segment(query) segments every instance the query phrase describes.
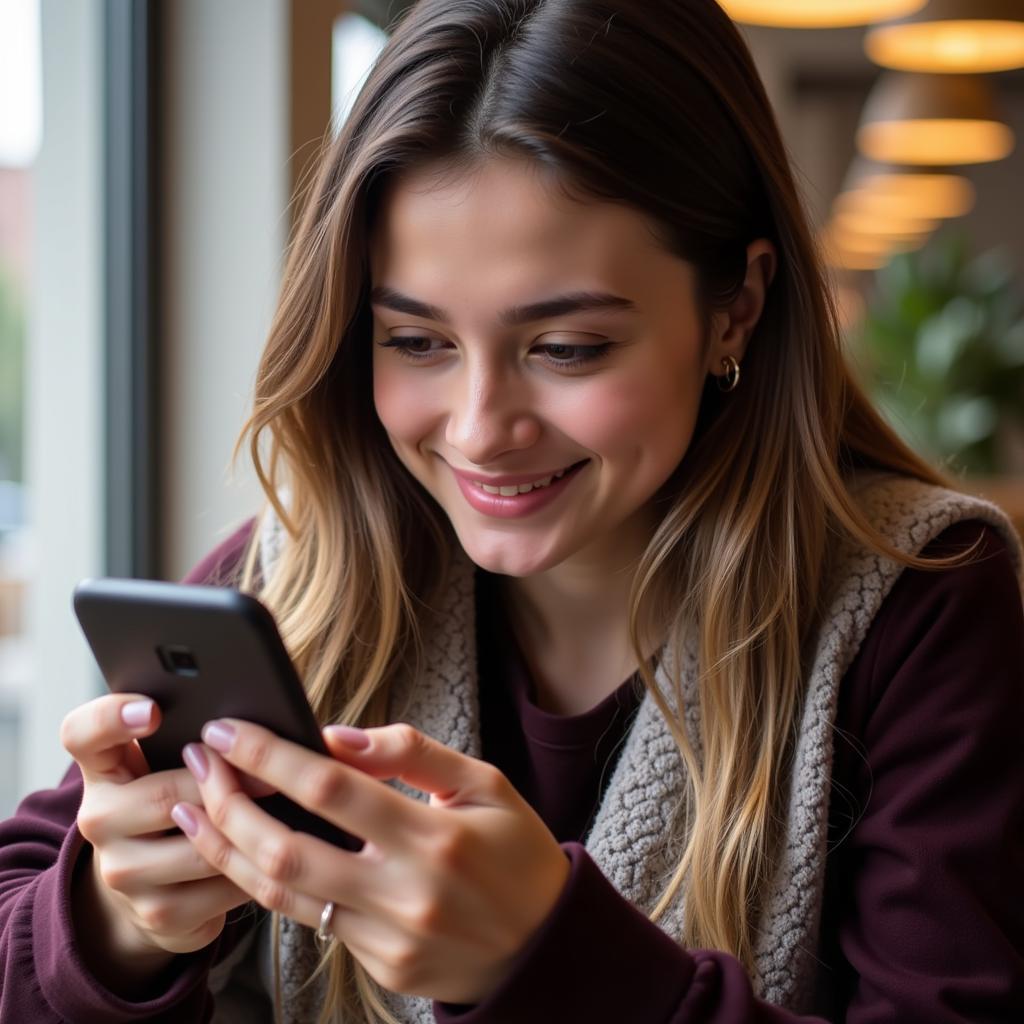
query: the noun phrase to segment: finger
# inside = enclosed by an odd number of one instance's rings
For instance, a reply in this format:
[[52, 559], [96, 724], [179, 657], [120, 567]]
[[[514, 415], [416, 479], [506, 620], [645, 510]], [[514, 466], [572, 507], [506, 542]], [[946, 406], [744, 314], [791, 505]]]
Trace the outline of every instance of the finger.
[[[175, 812], [181, 826], [202, 856], [229, 880], [267, 910], [275, 911], [311, 927], [318, 927], [325, 902], [323, 896], [316, 896], [266, 871], [242, 852], [211, 820], [210, 816], [200, 807], [182, 803]], [[359, 893], [359, 887], [344, 884], [341, 872], [327, 873], [319, 891], [323, 893]], [[270, 842], [265, 848], [278, 867], [288, 861]], [[337, 859], [356, 858], [360, 856], [320, 843]], [[313, 838], [290, 833], [301, 842], [321, 843]], [[273, 821], [249, 801], [250, 805], [269, 822]], [[231, 827], [239, 826], [236, 818]], [[303, 864], [301, 857], [294, 864]], [[233, 808], [232, 814], [242, 813]], [[307, 876], [303, 882], [310, 884]]]
[[274, 786], [243, 771], [239, 770], [237, 773], [242, 789], [250, 796], [254, 798], [258, 798], [271, 795], [277, 792]]
[[333, 755], [377, 778], [397, 778], [417, 789], [431, 794], [431, 804], [449, 806], [469, 804], [491, 806], [503, 804], [502, 796], [506, 787], [504, 776], [490, 764], [457, 752], [404, 722], [366, 730], [355, 730], [345, 726], [327, 726], [322, 731], [328, 749]]
[[411, 834], [425, 836], [433, 834], [436, 824], [430, 809], [421, 802], [410, 798], [365, 773], [279, 737], [262, 727], [236, 719], [221, 719], [204, 727], [203, 738], [232, 765], [270, 783], [291, 799], [344, 830], [384, 848], [407, 845]]
[[157, 934], [182, 938], [207, 926], [210, 921], [220, 919], [231, 910], [249, 902], [251, 897], [231, 880], [219, 875], [215, 877], [154, 889], [149, 897], [132, 899], [131, 905], [139, 922], [145, 929]]
[[[235, 849], [269, 881], [318, 896], [327, 892], [348, 892], [368, 894], [376, 883], [369, 864], [372, 857], [349, 852], [308, 834], [294, 831], [257, 806], [241, 789], [232, 768], [213, 751], [196, 744], [186, 755], [188, 763], [205, 775], [199, 786], [204, 812], [226, 845], [217, 845], [214, 851], [226, 860]], [[175, 809], [175, 819], [188, 834], [185, 825], [192, 825], [187, 815], [181, 815], [180, 806]], [[210, 863], [227, 874], [223, 861], [215, 857]], [[361, 895], [353, 905], [367, 906]], [[198, 763], [205, 762], [205, 769]]]
[[151, 773], [123, 784], [99, 785], [84, 801], [78, 816], [79, 830], [94, 845], [100, 845], [120, 837], [135, 837], [157, 833], [175, 827], [170, 813], [174, 805], [182, 801], [196, 802], [201, 799], [196, 781], [188, 770], [182, 768]]
[[[138, 776], [140, 767], [145, 771], [144, 760], [132, 740], [152, 734], [160, 725], [160, 712], [155, 702], [140, 694], [107, 694], [74, 709], [63, 719], [60, 735], [62, 744], [79, 765], [85, 779], [106, 778], [112, 781], [125, 781]], [[134, 755], [127, 751], [135, 749]]]
[[178, 835], [155, 839], [126, 839], [110, 844], [103, 849], [98, 868], [101, 879], [110, 888], [129, 896], [144, 894], [155, 888], [216, 877], [220, 874], [199, 853], [185, 835]]

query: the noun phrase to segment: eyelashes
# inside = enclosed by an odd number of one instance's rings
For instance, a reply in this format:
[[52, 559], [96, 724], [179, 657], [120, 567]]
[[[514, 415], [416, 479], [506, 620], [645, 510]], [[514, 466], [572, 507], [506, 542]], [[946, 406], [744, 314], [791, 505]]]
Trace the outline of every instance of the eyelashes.
[[[607, 342], [591, 345], [578, 345], [553, 343], [537, 346], [548, 351], [548, 360], [552, 365], [572, 367], [580, 366], [598, 361], [610, 351], [613, 343]], [[572, 353], [571, 357], [565, 358], [565, 353]], [[553, 350], [557, 350], [559, 354], [556, 356]]]
[[[545, 361], [551, 366], [561, 369], [572, 369], [594, 364], [607, 355], [614, 346], [614, 342], [605, 342], [592, 345], [582, 345], [551, 343], [537, 345], [536, 349], [544, 352]], [[394, 349], [397, 355], [412, 362], [424, 362], [429, 360], [441, 349], [429, 348], [422, 349], [417, 347], [421, 345], [429, 346], [437, 339], [413, 336], [400, 336], [377, 342], [380, 347]]]

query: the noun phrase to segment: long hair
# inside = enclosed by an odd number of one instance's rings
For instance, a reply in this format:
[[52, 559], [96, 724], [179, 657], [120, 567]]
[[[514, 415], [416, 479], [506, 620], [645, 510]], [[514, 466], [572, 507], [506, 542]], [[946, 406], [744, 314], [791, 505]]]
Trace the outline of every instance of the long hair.
[[[238, 443], [248, 443], [260, 482], [289, 537], [271, 579], [260, 578], [256, 539], [248, 550], [242, 582], [273, 609], [320, 721], [383, 725], [394, 680], [415, 668], [456, 539], [447, 518], [394, 455], [372, 403], [369, 242], [388, 182], [405, 170], [442, 162], [459, 169], [501, 156], [536, 160], [574, 198], [620, 202], [651, 218], [666, 249], [694, 265], [704, 322], [737, 295], [745, 277], [747, 244], [759, 237], [772, 240], [779, 260], [762, 315], [747, 345], [741, 387], [727, 396], [706, 385], [693, 438], [680, 465], [656, 497], [663, 515], [635, 574], [628, 611], [631, 640], [644, 682], [667, 720], [686, 768], [687, 792], [678, 817], [678, 865], [650, 918], [657, 920], [686, 885], [685, 944], [727, 950], [752, 970], [753, 938], [785, 815], [788, 771], [814, 637], [828, 596], [821, 591], [836, 538], [848, 537], [906, 565], [924, 568], [953, 563], [902, 555], [877, 533], [853, 499], [849, 478], [857, 469], [884, 469], [948, 487], [952, 483], [906, 447], [874, 411], [845, 361], [825, 278], [769, 102], [744, 42], [714, 0], [421, 0], [404, 16], [377, 60], [337, 138], [326, 147], [289, 252], [279, 302], [258, 371], [253, 412]], [[698, 743], [688, 737], [678, 678], [674, 710], [656, 684], [640, 642], [653, 628], [672, 646], [696, 628], [700, 651]], [[392, 1020], [379, 987], [339, 943], [323, 962], [331, 983], [322, 1020]]]

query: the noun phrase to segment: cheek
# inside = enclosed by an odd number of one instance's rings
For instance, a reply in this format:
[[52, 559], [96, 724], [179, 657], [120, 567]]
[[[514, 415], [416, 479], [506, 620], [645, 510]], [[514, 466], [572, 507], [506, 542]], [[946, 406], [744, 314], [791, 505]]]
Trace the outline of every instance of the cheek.
[[696, 419], [702, 387], [699, 373], [681, 369], [675, 373], [643, 373], [617, 379], [580, 396], [581, 400], [565, 410], [565, 429], [579, 444], [598, 453], [625, 456], [645, 463], [667, 459], [677, 461], [685, 453]]
[[423, 385], [422, 379], [417, 380], [415, 374], [382, 359], [374, 359], [373, 394], [376, 412], [387, 433], [395, 443], [415, 444], [429, 428], [436, 416], [436, 410], [431, 407], [430, 397], [432, 389]]

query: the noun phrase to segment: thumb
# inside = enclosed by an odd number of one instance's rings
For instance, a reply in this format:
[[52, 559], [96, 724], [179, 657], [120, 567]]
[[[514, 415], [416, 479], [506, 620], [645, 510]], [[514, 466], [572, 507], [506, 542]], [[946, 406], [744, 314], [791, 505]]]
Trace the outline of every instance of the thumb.
[[469, 804], [494, 806], [505, 803], [503, 788], [512, 786], [492, 765], [455, 751], [406, 723], [363, 730], [337, 724], [323, 728], [324, 740], [332, 756], [378, 779], [398, 778], [407, 784], [431, 795], [431, 804], [446, 806]]

